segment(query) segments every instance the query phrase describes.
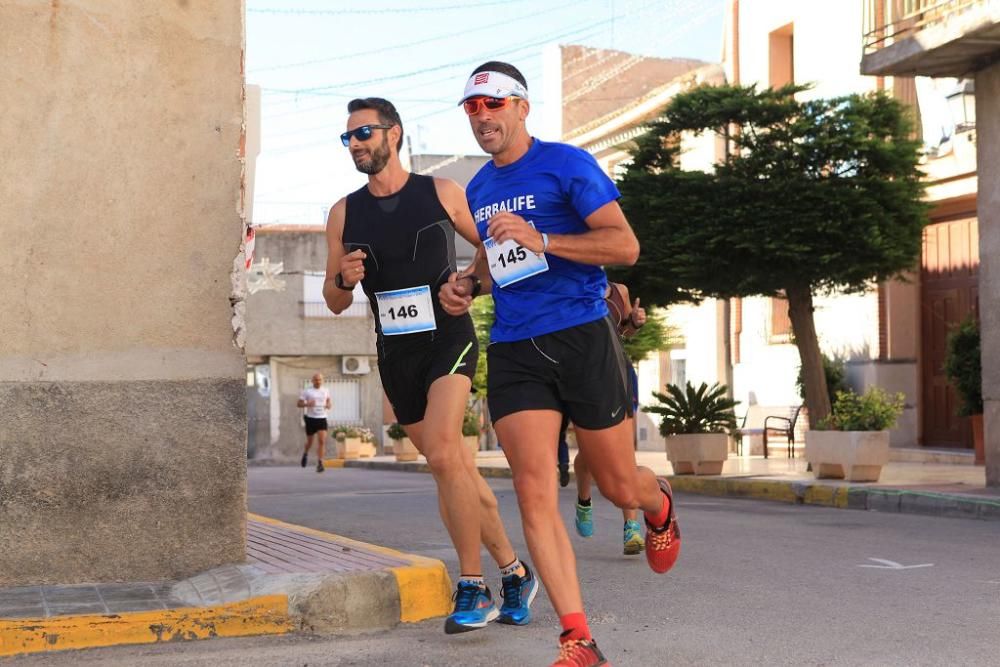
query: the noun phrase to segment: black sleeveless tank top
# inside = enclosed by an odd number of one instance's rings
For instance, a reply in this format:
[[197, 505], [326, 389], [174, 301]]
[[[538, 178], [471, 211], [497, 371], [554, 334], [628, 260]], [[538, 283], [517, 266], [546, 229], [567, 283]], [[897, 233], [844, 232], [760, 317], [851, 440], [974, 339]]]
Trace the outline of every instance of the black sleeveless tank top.
[[[410, 173], [407, 181], [399, 191], [386, 197], [373, 196], [365, 186], [347, 196], [345, 221], [342, 237], [344, 248], [348, 253], [361, 248], [365, 253], [365, 276], [361, 286], [369, 300], [374, 316], [380, 346], [431, 340], [443, 334], [475, 332], [469, 314], [458, 317], [451, 316], [442, 309], [438, 297], [438, 288], [456, 268], [454, 226], [438, 197], [433, 177]], [[433, 332], [383, 336], [375, 294], [379, 292], [422, 286], [430, 287], [436, 327]]]

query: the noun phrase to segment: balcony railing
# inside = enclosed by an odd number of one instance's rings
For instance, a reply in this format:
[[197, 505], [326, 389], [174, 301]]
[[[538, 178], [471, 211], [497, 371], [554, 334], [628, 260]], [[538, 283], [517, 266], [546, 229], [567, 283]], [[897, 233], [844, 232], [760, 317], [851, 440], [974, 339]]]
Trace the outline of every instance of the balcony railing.
[[941, 22], [954, 15], [977, 5], [984, 5], [990, 0], [864, 0], [863, 39], [865, 55], [886, 47], [895, 42], [907, 38], [929, 25]]

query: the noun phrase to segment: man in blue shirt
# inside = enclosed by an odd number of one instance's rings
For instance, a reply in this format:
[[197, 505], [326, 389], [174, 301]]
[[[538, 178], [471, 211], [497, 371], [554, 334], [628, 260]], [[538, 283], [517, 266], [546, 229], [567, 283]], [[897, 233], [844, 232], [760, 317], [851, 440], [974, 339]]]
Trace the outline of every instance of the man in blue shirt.
[[475, 282], [491, 283], [496, 315], [488, 351], [488, 397], [491, 417], [512, 471], [526, 539], [538, 572], [563, 626], [557, 665], [606, 665], [592, 637], [585, 616], [573, 549], [558, 509], [558, 489], [553, 457], [563, 411], [574, 422], [580, 451], [586, 459], [602, 494], [621, 508], [640, 508], [645, 512], [647, 560], [654, 571], [667, 572], [677, 558], [680, 545], [669, 485], [648, 469], [636, 467], [631, 430], [626, 419], [630, 400], [621, 347], [603, 299], [608, 282], [601, 266], [635, 263], [640, 247], [618, 203], [619, 192], [590, 155], [576, 147], [537, 140], [528, 133], [525, 122], [530, 110], [525, 78], [513, 65], [492, 61], [477, 68], [468, 80], [461, 100], [478, 144], [492, 158], [469, 183], [466, 195], [483, 245], [472, 270], [450, 276], [438, 293], [444, 310], [455, 315], [469, 310]]

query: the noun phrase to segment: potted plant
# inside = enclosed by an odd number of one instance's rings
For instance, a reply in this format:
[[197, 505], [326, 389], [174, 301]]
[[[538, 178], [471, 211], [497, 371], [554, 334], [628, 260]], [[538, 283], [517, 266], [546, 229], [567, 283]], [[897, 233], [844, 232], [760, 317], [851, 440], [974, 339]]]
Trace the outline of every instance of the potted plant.
[[462, 427], [463, 440], [465, 444], [472, 452], [474, 457], [479, 450], [480, 432], [478, 415], [467, 407], [463, 420]]
[[399, 423], [395, 422], [388, 427], [386, 432], [387, 436], [393, 441], [393, 452], [397, 461], [416, 461], [418, 457], [419, 452], [407, 436], [405, 431]]
[[356, 459], [360, 457], [362, 442], [360, 429], [350, 425], [342, 424], [333, 426], [332, 433], [336, 443], [336, 457], [339, 459]]
[[983, 432], [983, 410], [980, 331], [977, 321], [970, 316], [948, 335], [944, 368], [945, 373], [955, 387], [961, 402], [957, 416], [969, 416], [972, 426], [975, 460], [975, 464], [980, 465], [985, 463]]
[[663, 418], [659, 430], [666, 440], [666, 452], [676, 474], [720, 475], [728, 454], [730, 433], [736, 428], [736, 419], [733, 409], [737, 403], [728, 397], [726, 385], [715, 384], [710, 388], [703, 382], [697, 389], [688, 382], [684, 390], [673, 384], [666, 385], [666, 393], [652, 392], [659, 404], [644, 408], [649, 412], [660, 414]]
[[359, 449], [359, 457], [366, 458], [374, 457], [376, 450], [374, 433], [369, 428], [358, 428], [356, 430], [361, 441]]
[[882, 467], [889, 461], [889, 429], [894, 427], [899, 416], [902, 412], [905, 396], [900, 392], [891, 397], [881, 388], [871, 387], [862, 395], [849, 391], [838, 392], [835, 398], [831, 415], [815, 429], [806, 432], [806, 458], [817, 478], [837, 478], [858, 482], [873, 482], [878, 480]]

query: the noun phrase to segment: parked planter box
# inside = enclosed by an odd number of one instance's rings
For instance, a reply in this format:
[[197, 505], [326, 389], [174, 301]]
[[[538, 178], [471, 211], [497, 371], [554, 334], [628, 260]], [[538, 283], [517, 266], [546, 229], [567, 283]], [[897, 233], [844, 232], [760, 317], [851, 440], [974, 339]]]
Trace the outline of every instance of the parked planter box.
[[689, 434], [671, 435], [666, 438], [666, 449], [667, 457], [673, 467], [675, 474], [719, 475], [728, 456], [729, 442], [729, 436], [724, 433], [710, 433], [708, 434]]
[[463, 440], [466, 447], [472, 452], [474, 458], [479, 450], [479, 443], [480, 439], [479, 436], [463, 436]]
[[858, 482], [873, 482], [878, 480], [883, 466], [889, 462], [889, 431], [829, 431], [811, 430], [806, 432], [806, 459], [811, 465], [816, 478], [832, 478]]
[[405, 462], [406, 461], [416, 461], [418, 457], [419, 453], [415, 446], [410, 438], [406, 437], [401, 439], [393, 439], [393, 452], [397, 461]]
[[336, 439], [336, 454], [338, 459], [356, 459], [360, 458], [363, 444], [360, 438], [354, 437], [348, 438]]

